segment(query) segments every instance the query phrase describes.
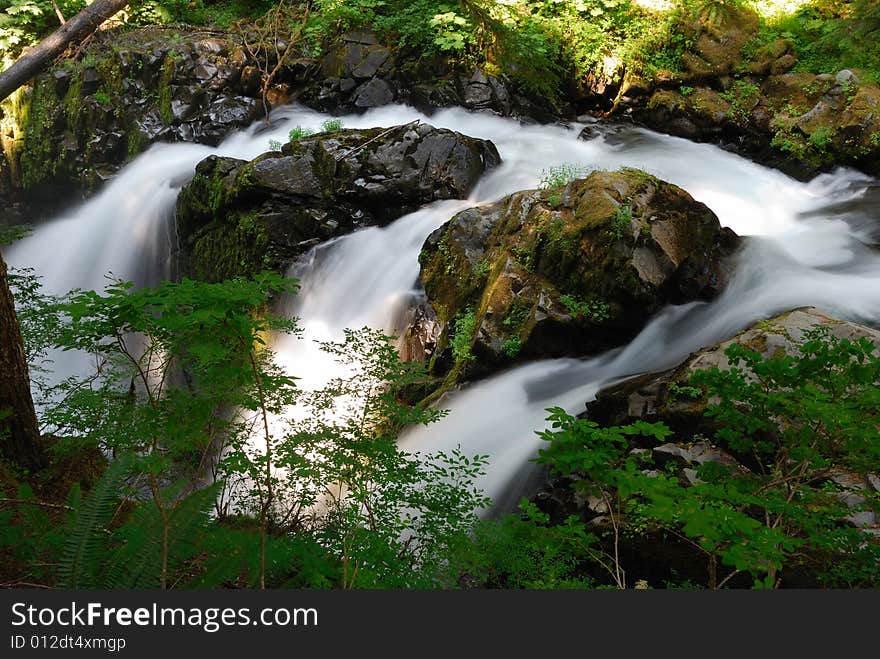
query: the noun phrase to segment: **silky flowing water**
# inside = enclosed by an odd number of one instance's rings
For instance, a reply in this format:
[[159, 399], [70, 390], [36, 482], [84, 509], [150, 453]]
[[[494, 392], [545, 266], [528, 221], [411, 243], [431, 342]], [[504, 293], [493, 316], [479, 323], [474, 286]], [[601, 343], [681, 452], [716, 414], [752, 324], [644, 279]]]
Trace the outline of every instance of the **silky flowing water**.
[[[591, 140], [578, 140], [579, 126], [523, 126], [511, 120], [451, 108], [428, 118], [408, 107], [390, 106], [363, 115], [342, 117], [345, 127], [393, 126], [417, 119], [495, 142], [504, 163], [482, 178], [469, 200], [436, 202], [381, 228], [368, 228], [318, 247], [290, 271], [302, 280], [301, 294], [286, 303], [286, 311], [299, 317], [305, 336], [281, 338], [275, 346], [280, 362], [306, 386], [318, 386], [338, 372], [314, 341], [341, 338], [343, 329], [367, 326], [398, 332], [401, 314], [420, 297], [418, 256], [425, 238], [464, 207], [487, 203], [518, 190], [537, 187], [544, 171], [564, 163], [590, 169], [640, 168], [678, 185], [709, 206], [726, 226], [749, 239], [738, 255], [734, 277], [716, 301], [669, 307], [660, 313], [627, 345], [591, 359], [556, 359], [529, 363], [464, 388], [440, 401], [451, 413], [438, 423], [406, 432], [400, 442], [409, 451], [448, 450], [460, 445], [464, 453], [490, 455], [489, 470], [480, 485], [504, 508], [514, 501], [540, 443], [534, 432], [542, 427], [548, 406], [561, 406], [576, 414], [604, 383], [674, 365], [695, 350], [727, 338], [754, 321], [800, 306], [816, 306], [843, 319], [880, 322], [880, 253], [871, 246], [880, 226], [880, 196], [875, 180], [845, 168], [803, 183], [720, 149], [627, 126], [601, 127]], [[232, 135], [217, 148], [187, 144], [158, 144], [129, 164], [98, 195], [66, 215], [42, 225], [5, 254], [11, 266], [35, 268], [49, 291], [59, 293], [74, 288], [103, 288], [108, 274], [146, 286], [171, 276], [174, 244], [173, 210], [178, 190], [191, 177], [196, 164], [211, 153], [249, 159], [269, 149], [270, 140], [282, 141], [296, 124], [316, 130], [328, 116], [294, 106], [276, 111], [270, 128], [261, 123]], [[57, 366], [64, 375], [85, 370], [83, 358], [66, 356]]]

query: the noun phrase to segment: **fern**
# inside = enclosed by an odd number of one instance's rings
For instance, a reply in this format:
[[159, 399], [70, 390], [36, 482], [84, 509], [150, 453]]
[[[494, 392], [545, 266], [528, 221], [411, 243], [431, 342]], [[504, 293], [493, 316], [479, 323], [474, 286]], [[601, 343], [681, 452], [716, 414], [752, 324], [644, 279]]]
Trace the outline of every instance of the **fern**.
[[[136, 508], [130, 519], [118, 532], [116, 537], [122, 541], [110, 556], [103, 587], [116, 589], [127, 588], [157, 588], [161, 582], [163, 525], [159, 509], [151, 502], [146, 502]], [[217, 483], [197, 491], [179, 500], [169, 514], [169, 528], [168, 567], [170, 575], [186, 566], [198, 555], [200, 544], [210, 520], [208, 512], [216, 500], [222, 483]], [[184, 488], [182, 483], [165, 493], [169, 500], [173, 499], [175, 491], [179, 492]]]
[[[80, 505], [74, 505], [75, 509], [68, 521], [65, 531], [66, 541], [62, 550], [58, 573], [60, 585], [67, 588], [86, 588], [99, 586], [97, 577], [107, 542], [108, 533], [106, 527], [111, 519], [119, 496], [120, 487], [132, 464], [132, 457], [127, 456], [119, 458], [112, 462], [103, 476]], [[79, 496], [74, 492], [71, 500], [76, 503]]]
[[[18, 505], [18, 513], [20, 517], [21, 523], [26, 533], [33, 538], [38, 548], [42, 545], [41, 541], [51, 529], [51, 525], [49, 517], [45, 509], [37, 505], [23, 503]], [[36, 496], [30, 485], [26, 484], [21, 484], [18, 489], [17, 498], [23, 501], [36, 501]]]

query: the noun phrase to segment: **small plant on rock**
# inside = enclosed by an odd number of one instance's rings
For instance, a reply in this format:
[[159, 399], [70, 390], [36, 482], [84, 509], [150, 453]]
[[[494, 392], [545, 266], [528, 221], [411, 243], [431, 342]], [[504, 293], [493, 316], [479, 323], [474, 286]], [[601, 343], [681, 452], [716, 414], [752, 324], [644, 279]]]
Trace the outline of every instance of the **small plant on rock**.
[[539, 188], [543, 190], [554, 190], [563, 186], [575, 179], [583, 176], [588, 172], [586, 168], [580, 165], [572, 164], [566, 164], [555, 166], [542, 172], [539, 184]]

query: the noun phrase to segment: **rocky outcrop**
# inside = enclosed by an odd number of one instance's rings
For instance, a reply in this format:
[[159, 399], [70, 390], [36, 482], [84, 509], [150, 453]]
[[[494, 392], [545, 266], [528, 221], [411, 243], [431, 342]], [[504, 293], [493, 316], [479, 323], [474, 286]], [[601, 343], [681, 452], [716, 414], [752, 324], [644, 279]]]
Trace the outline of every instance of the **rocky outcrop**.
[[652, 421], [663, 421], [679, 435], [709, 434], [715, 429], [703, 415], [708, 401], [687, 384], [694, 372], [715, 367], [725, 371], [730, 365], [725, 352], [731, 344], [738, 344], [757, 351], [766, 358], [780, 353], [797, 354], [797, 347], [804, 341], [805, 331], [818, 326], [825, 327], [835, 337], [854, 340], [866, 337], [880, 347], [880, 331], [854, 323], [836, 319], [814, 308], [805, 308], [788, 312], [767, 321], [763, 321], [733, 337], [716, 345], [696, 352], [676, 368], [661, 373], [647, 374], [600, 392], [596, 400], [587, 405], [587, 416], [603, 425], [618, 425], [641, 419]]
[[366, 31], [356, 31], [342, 36], [320, 60], [320, 74], [302, 96], [306, 103], [321, 110], [339, 114], [360, 112], [395, 102], [410, 104], [428, 115], [441, 108], [454, 106], [532, 121], [553, 122], [566, 113], [566, 108], [558, 107], [554, 100], [536, 97], [517, 88], [507, 77], [487, 74], [478, 69], [463, 74], [446, 58], [425, 59], [394, 51], [379, 42], [375, 35]]
[[737, 247], [737, 236], [720, 226], [717, 216], [683, 190], [637, 170], [627, 169], [616, 172], [598, 172], [555, 189], [522, 191], [491, 205], [464, 210], [428, 238], [421, 255], [421, 280], [438, 323], [422, 325], [440, 329], [437, 337], [418, 337], [419, 344], [438, 346], [430, 358], [434, 373], [444, 373], [454, 366], [471, 376], [483, 374], [520, 358], [590, 354], [625, 342], [641, 328], [650, 316], [667, 304], [714, 297], [726, 280], [725, 258]]
[[465, 198], [483, 173], [501, 162], [493, 143], [415, 122], [389, 129], [343, 130], [302, 138], [284, 145], [280, 151], [265, 153], [251, 162], [213, 156], [198, 164], [193, 180], [181, 191], [177, 206], [181, 274], [213, 282], [266, 267], [279, 269], [316, 244], [366, 225], [384, 224], [424, 204], [438, 199]]
[[796, 69], [798, 62], [792, 43], [780, 38], [760, 44], [759, 21], [751, 9], [732, 12], [724, 21], [714, 25], [699, 23], [689, 26], [692, 47], [682, 54], [678, 71], [660, 70], [650, 77], [628, 71], [622, 80], [612, 114], [630, 116], [649, 127], [693, 140], [715, 142], [803, 179], [836, 165], [851, 165], [873, 174], [880, 173], [880, 86], [863, 82], [857, 72], [842, 70], [818, 75]]
[[23, 191], [34, 200], [47, 197], [47, 186], [92, 190], [125, 163], [155, 141], [184, 141], [216, 145], [232, 130], [251, 124], [268, 110], [298, 98], [315, 108], [335, 114], [356, 113], [392, 103], [410, 103], [428, 114], [441, 107], [457, 106], [535, 121], [556, 121], [560, 111], [549, 101], [518, 92], [508, 79], [475, 71], [463, 74], [443, 57], [431, 62], [416, 61], [381, 44], [372, 33], [360, 31], [341, 36], [321, 59], [292, 55], [276, 72], [263, 106], [261, 63], [252, 60], [235, 35], [152, 28], [133, 31], [104, 31], [78, 57], [64, 60], [3, 106], [1, 132], [6, 163], [0, 165], [0, 195], [5, 187]]
[[44, 189], [47, 184], [92, 188], [115, 172], [121, 165], [155, 141], [183, 141], [217, 144], [230, 130], [250, 124], [263, 114], [260, 89], [260, 73], [231, 38], [154, 28], [135, 31], [104, 33], [76, 59], [67, 59], [36, 79], [32, 87], [23, 89], [16, 101], [4, 104], [6, 131], [4, 150], [13, 162], [15, 185], [26, 190]]

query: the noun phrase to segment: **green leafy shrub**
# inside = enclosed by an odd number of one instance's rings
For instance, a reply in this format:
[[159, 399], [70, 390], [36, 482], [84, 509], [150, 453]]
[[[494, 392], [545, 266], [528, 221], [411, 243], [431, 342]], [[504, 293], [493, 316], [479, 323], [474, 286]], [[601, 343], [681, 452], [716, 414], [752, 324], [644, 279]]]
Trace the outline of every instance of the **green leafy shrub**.
[[[813, 329], [795, 356], [781, 355], [764, 358], [757, 351], [735, 344], [726, 351], [732, 367], [695, 373], [691, 384], [713, 400], [705, 413], [718, 424], [714, 441], [747, 462], [748, 470], [721, 462], [707, 462], [695, 467], [695, 479], [685, 483], [674, 471], [643, 471], [644, 457], [631, 451], [632, 445], [667, 441], [672, 432], [665, 426], [641, 421], [625, 426], [602, 428], [592, 421], [575, 419], [560, 409], [551, 410], [552, 429], [541, 434], [549, 444], [538, 459], [561, 474], [578, 474], [581, 496], [603, 496], [611, 515], [620, 519], [605, 540], [618, 546], [620, 522], [639, 535], [664, 530], [683, 540], [707, 565], [707, 587], [717, 588], [747, 574], [755, 587], [779, 587], [787, 569], [802, 570], [806, 560], [820, 584], [853, 586], [874, 584], [880, 575], [880, 543], [843, 519], [854, 512], [844, 502], [830, 477], [839, 470], [864, 476], [880, 462], [880, 440], [877, 412], [880, 407], [880, 357], [871, 341], [836, 339], [824, 329]], [[880, 501], [869, 493], [855, 509], [876, 509]]]
[[564, 165], [555, 166], [543, 171], [539, 183], [539, 189], [546, 190], [555, 190], [564, 186], [571, 181], [584, 176], [588, 170], [583, 166], [572, 164], [562, 164]]
[[289, 137], [289, 141], [292, 142], [314, 135], [314, 131], [306, 127], [298, 126], [290, 130], [288, 135]]
[[580, 318], [590, 320], [594, 322], [600, 322], [606, 320], [610, 317], [610, 306], [605, 302], [597, 299], [585, 300], [573, 295], [567, 294], [560, 295], [560, 301], [575, 318]]
[[475, 359], [470, 349], [473, 343], [476, 326], [476, 318], [473, 308], [468, 308], [456, 318], [454, 326], [454, 334], [451, 343], [453, 355], [457, 363], [465, 363]]
[[616, 240], [620, 240], [624, 239], [628, 232], [633, 220], [632, 205], [629, 201], [619, 205], [611, 219], [607, 231], [610, 237]]
[[[122, 282], [111, 284], [104, 292], [76, 291], [61, 300], [50, 299], [40, 336], [51, 344], [92, 354], [98, 367], [86, 380], [63, 381], [48, 400], [42, 420], [57, 438], [52, 456], [71, 455], [88, 445], [113, 458], [106, 473], [83, 499], [75, 488], [67, 502], [70, 518], [57, 533], [46, 533], [49, 520], [27, 490], [9, 513], [6, 499], [0, 498], [0, 518], [14, 523], [15, 532], [0, 531], [0, 552], [23, 561], [44, 561], [49, 567], [38, 572], [45, 584], [73, 587], [275, 586], [326, 587], [438, 587], [452, 546], [462, 542], [488, 501], [473, 484], [486, 465], [486, 456], [465, 456], [460, 450], [417, 456], [399, 450], [396, 437], [404, 426], [432, 423], [445, 412], [401, 402], [400, 391], [424, 381], [423, 366], [400, 361], [392, 337], [367, 329], [346, 331], [342, 341], [322, 343], [321, 350], [342, 367], [340, 374], [317, 391], [298, 390], [293, 378], [279, 369], [262, 337], [271, 331], [296, 332], [295, 321], [270, 313], [270, 297], [295, 291], [296, 283], [266, 272], [253, 278], [213, 284], [186, 280], [138, 290]], [[309, 413], [274, 424], [269, 416], [283, 418], [293, 404]], [[39, 321], [26, 311], [24, 327]], [[29, 285], [25, 277], [16, 283], [19, 290]], [[183, 366], [189, 380], [175, 376]], [[14, 548], [24, 541], [27, 556]]]
[[343, 129], [345, 123], [340, 119], [329, 119], [322, 122], [321, 132], [336, 132]]
[[503, 354], [512, 359], [518, 356], [522, 349], [522, 340], [517, 336], [512, 336], [503, 343], [501, 350]]

